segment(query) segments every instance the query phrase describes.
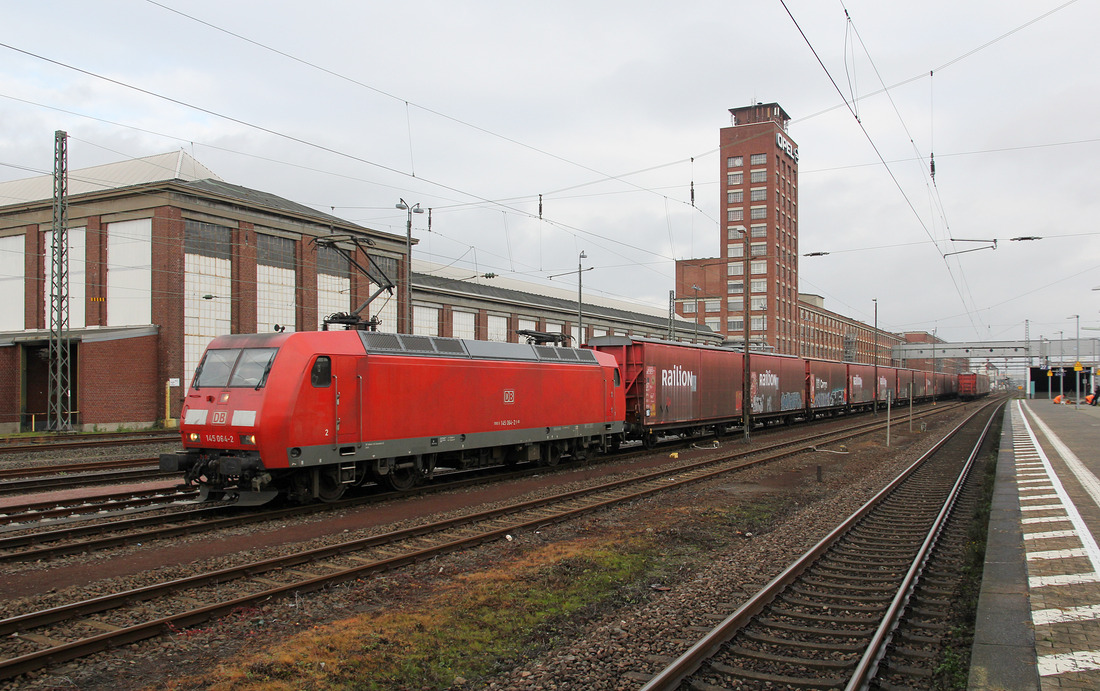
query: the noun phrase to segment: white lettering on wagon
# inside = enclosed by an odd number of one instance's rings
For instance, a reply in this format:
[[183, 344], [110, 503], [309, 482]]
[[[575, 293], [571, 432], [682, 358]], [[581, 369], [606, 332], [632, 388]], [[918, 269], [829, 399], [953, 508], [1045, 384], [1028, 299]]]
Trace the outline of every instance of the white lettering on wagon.
[[679, 365], [675, 365], [672, 370], [663, 369], [661, 375], [662, 386], [685, 387], [696, 390], [697, 378], [693, 371], [683, 370]]
[[777, 374], [773, 373], [769, 370], [766, 370], [765, 372], [759, 375], [759, 385], [762, 387], [779, 388], [779, 378]]

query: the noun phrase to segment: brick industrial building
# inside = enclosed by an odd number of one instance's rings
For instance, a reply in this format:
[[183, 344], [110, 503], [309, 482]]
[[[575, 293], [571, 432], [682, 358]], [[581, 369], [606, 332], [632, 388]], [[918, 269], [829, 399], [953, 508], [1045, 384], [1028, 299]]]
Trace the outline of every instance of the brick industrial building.
[[[363, 227], [270, 194], [228, 183], [181, 151], [69, 173], [68, 247], [71, 407], [77, 429], [140, 427], [177, 417], [185, 387], [209, 340], [220, 334], [318, 329], [327, 315], [355, 310], [389, 280], [396, 284], [391, 293], [383, 290], [362, 314], [380, 319], [380, 330], [408, 332], [401, 307], [410, 296], [401, 278], [407, 257], [406, 237]], [[53, 177], [44, 176], [0, 184], [0, 396], [0, 434], [43, 427], [47, 406]], [[577, 300], [532, 292], [534, 287], [506, 281], [485, 284], [434, 275], [413, 274], [413, 330], [422, 334], [516, 341], [521, 328], [577, 335]], [[607, 333], [665, 335], [668, 317], [660, 312], [585, 303], [585, 337]], [[371, 270], [370, 276], [354, 269], [349, 259]], [[679, 323], [679, 334], [692, 332], [692, 324]], [[359, 240], [331, 243], [338, 236]], [[704, 328], [702, 337], [720, 341]]]
[[[731, 109], [732, 126], [720, 129], [721, 250], [718, 258], [680, 260], [676, 265], [677, 313], [725, 335], [728, 342], [742, 344], [747, 318], [750, 347], [805, 357], [896, 365], [891, 353], [893, 347], [907, 342], [933, 339], [929, 334], [898, 335], [825, 309], [822, 297], [798, 292], [799, 217], [798, 212], [798, 145], [788, 134], [789, 116], [776, 102]], [[965, 361], [947, 360], [935, 363], [940, 371], [958, 371]]]

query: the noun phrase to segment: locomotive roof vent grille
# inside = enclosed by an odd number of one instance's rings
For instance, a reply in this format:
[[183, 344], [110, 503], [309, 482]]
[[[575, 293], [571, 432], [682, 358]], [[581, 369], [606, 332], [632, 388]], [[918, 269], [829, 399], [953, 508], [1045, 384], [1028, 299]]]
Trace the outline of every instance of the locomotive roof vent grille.
[[558, 353], [558, 349], [547, 346], [535, 346], [535, 349], [541, 360], [556, 360], [561, 359]]
[[404, 349], [397, 335], [393, 334], [380, 332], [360, 331], [359, 334], [364, 344], [365, 348], [369, 351], [402, 351]]
[[579, 349], [573, 351], [581, 362], [589, 362], [594, 363], [598, 362], [596, 357], [594, 351], [585, 349]]
[[466, 352], [462, 345], [461, 341], [457, 339], [435, 338], [433, 343], [437, 351], [442, 354], [451, 354], [459, 356], [465, 356]]
[[560, 356], [562, 360], [570, 360], [575, 361], [580, 359], [578, 356], [578, 351], [570, 348], [571, 349], [561, 349]]
[[433, 345], [433, 341], [432, 337], [411, 335], [403, 335], [399, 337], [406, 351], [419, 352], [435, 353], [436, 349]]

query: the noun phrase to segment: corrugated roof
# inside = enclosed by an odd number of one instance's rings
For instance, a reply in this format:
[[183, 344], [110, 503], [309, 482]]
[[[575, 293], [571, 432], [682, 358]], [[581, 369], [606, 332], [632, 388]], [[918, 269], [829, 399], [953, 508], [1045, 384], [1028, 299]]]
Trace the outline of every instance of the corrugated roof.
[[[125, 187], [152, 182], [172, 180], [193, 181], [203, 179], [220, 180], [222, 179], [185, 152], [181, 150], [136, 159], [69, 171], [68, 180], [68, 194], [73, 195]], [[53, 198], [53, 175], [44, 175], [36, 177], [0, 183], [0, 205], [15, 204], [47, 200]]]

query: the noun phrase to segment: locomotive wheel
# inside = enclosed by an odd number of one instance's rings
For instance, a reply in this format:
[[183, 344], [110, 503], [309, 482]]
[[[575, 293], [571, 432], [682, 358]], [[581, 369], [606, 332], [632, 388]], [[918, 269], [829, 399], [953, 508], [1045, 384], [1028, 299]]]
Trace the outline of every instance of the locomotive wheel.
[[402, 492], [410, 490], [418, 484], [419, 475], [415, 465], [409, 465], [398, 468], [392, 468], [390, 472], [383, 477], [383, 483], [392, 490]]
[[551, 467], [557, 466], [560, 461], [561, 455], [561, 447], [556, 443], [550, 443], [544, 445], [541, 450], [540, 465]]
[[341, 499], [347, 489], [347, 485], [341, 482], [338, 469], [334, 468], [326, 470], [319, 470], [319, 475], [317, 479], [317, 495], [320, 500], [327, 503], [335, 502]]

